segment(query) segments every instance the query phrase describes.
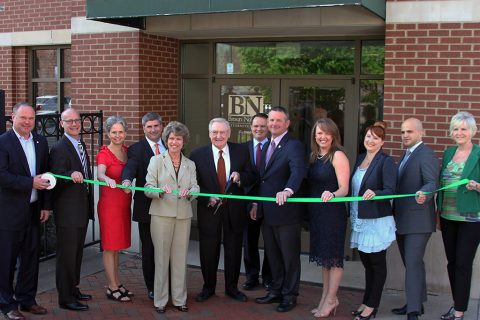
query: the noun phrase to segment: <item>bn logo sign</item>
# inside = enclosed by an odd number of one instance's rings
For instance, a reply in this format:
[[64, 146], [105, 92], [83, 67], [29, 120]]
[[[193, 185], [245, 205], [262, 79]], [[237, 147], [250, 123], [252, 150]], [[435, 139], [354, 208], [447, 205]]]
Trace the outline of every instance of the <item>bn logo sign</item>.
[[265, 112], [264, 103], [264, 96], [260, 95], [229, 95], [228, 98], [228, 121], [240, 123], [250, 123], [251, 117], [260, 112]]

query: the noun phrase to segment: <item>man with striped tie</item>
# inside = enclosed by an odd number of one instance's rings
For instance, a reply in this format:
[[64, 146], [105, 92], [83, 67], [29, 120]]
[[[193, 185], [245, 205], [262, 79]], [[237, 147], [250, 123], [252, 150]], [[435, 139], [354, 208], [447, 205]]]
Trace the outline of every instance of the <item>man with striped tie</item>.
[[65, 132], [63, 137], [52, 146], [50, 155], [50, 169], [52, 173], [71, 177], [72, 180], [58, 179], [57, 185], [53, 191], [53, 207], [56, 226], [57, 240], [56, 284], [58, 293], [58, 301], [61, 308], [77, 311], [83, 311], [88, 309], [88, 305], [79, 302], [92, 299], [91, 295], [81, 293], [78, 287], [80, 280], [80, 271], [82, 262], [83, 250], [89, 219], [93, 219], [94, 208], [93, 203], [93, 186], [82, 182], [86, 179], [92, 179], [92, 174], [90, 168], [90, 163], [84, 142], [80, 139], [81, 121], [79, 113], [74, 108], [70, 108], [61, 113], [61, 124]]

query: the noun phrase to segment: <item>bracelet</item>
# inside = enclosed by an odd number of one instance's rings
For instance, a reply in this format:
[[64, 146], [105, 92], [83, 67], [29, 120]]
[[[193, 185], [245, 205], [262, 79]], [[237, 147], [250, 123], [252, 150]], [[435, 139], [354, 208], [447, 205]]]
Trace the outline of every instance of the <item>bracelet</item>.
[[334, 192], [331, 192], [333, 196], [334, 199], [336, 196]]

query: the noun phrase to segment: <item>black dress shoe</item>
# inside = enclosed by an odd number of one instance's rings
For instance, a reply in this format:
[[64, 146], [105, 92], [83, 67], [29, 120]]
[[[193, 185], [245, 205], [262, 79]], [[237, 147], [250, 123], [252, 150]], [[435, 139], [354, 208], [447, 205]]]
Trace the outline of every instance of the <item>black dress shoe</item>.
[[279, 312], [287, 312], [295, 308], [296, 304], [296, 300], [284, 300], [277, 306], [276, 310]]
[[203, 302], [207, 300], [212, 296], [215, 294], [211, 292], [206, 290], [202, 290], [196, 297], [196, 301], [199, 302]]
[[267, 296], [256, 298], [255, 301], [256, 303], [261, 304], [265, 304], [278, 303], [282, 302], [282, 296], [278, 295], [274, 295], [270, 293], [266, 295]]
[[410, 312], [409, 314], [408, 312], [407, 319], [408, 320], [416, 320], [420, 319], [418, 317], [418, 312]]
[[27, 306], [29, 307], [20, 305], [20, 310], [26, 312], [27, 312], [38, 315], [42, 315], [47, 314], [47, 309], [37, 304], [33, 304], [35, 305]]
[[150, 300], [154, 300], [154, 292], [153, 291], [149, 291], [148, 293], [148, 297]]
[[237, 290], [238, 291], [225, 291], [226, 295], [236, 300], [241, 302], [245, 302], [248, 300], [246, 295], [243, 293]]
[[[393, 313], [397, 315], [406, 315], [407, 313], [407, 305], [405, 305], [400, 308], [395, 308], [391, 310], [392, 312]], [[424, 314], [424, 308], [423, 303], [421, 306], [421, 310], [420, 314]]]
[[59, 304], [60, 308], [75, 311], [85, 311], [89, 309], [88, 305], [83, 304], [79, 302], [73, 302], [75, 303]]
[[24, 320], [26, 319], [24, 315], [20, 312], [17, 310], [12, 310], [7, 313], [4, 314], [4, 317], [9, 320]]
[[259, 284], [258, 279], [257, 281], [251, 280], [247, 280], [242, 286], [243, 289], [248, 290], [252, 290], [256, 288]]
[[74, 294], [74, 296], [77, 300], [82, 301], [88, 301], [92, 299], [92, 295], [81, 293], [83, 292], [79, 292], [81, 291], [77, 289], [77, 290]]

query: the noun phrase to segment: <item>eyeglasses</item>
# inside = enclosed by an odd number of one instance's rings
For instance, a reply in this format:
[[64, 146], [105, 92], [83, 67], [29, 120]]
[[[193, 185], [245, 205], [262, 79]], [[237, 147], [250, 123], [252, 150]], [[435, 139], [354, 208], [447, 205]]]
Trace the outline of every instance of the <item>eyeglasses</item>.
[[61, 120], [64, 122], [68, 124], [69, 125], [74, 124], [72, 123], [79, 124], [81, 123], [81, 119], [70, 119], [68, 120]]
[[210, 134], [214, 136], [221, 135], [219, 136], [224, 136], [228, 134], [228, 131], [210, 131]]

